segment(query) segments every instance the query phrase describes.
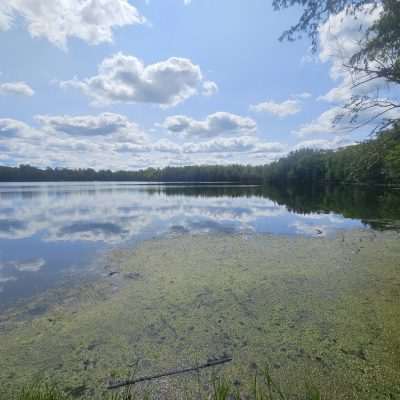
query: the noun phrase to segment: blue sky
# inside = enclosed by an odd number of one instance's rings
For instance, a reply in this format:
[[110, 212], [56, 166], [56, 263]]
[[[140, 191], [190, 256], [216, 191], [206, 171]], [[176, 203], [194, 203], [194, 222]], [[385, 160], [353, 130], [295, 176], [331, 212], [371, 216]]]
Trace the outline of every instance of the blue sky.
[[320, 47], [316, 55], [309, 52], [310, 43], [307, 38], [291, 43], [277, 41], [282, 31], [298, 19], [300, 10], [294, 9], [275, 12], [269, 0], [254, 0], [247, 2], [240, 0], [193, 0], [188, 4], [181, 0], [42, 0], [35, 3], [27, 0], [8, 0], [0, 8], [0, 164], [13, 165], [28, 163], [41, 167], [52, 166], [107, 168], [138, 168], [154, 166], [241, 162], [255, 164], [268, 163], [299, 147], [334, 148], [348, 144], [365, 137], [366, 132], [352, 132], [331, 126], [332, 118], [349, 95], [347, 77], [335, 55], [335, 46], [340, 42], [340, 53], [350, 52], [358, 34], [354, 21], [333, 19], [321, 27]]

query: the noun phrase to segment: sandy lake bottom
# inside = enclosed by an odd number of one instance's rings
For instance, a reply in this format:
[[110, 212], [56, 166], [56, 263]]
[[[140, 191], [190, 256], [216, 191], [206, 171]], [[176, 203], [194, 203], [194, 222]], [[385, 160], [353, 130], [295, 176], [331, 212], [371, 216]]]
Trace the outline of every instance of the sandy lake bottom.
[[[354, 230], [337, 233], [334, 237], [320, 238], [289, 236], [227, 234], [181, 235], [146, 241], [131, 250], [116, 250], [100, 261], [97, 278], [51, 290], [35, 298], [27, 305], [12, 308], [0, 316], [0, 385], [4, 398], [21, 385], [40, 379], [48, 378], [74, 397], [101, 396], [109, 380], [128, 377], [134, 365], [138, 376], [194, 365], [225, 354], [232, 355], [234, 361], [215, 371], [232, 379], [241, 391], [249, 390], [254, 372], [268, 364], [274, 377], [288, 393], [298, 393], [308, 380], [333, 399], [400, 399], [400, 234], [395, 232], [375, 232], [371, 230]], [[145, 388], [163, 393], [163, 397], [178, 397], [179, 390], [203, 390], [212, 373], [206, 370], [200, 377], [196, 374], [182, 378], [164, 379]]]

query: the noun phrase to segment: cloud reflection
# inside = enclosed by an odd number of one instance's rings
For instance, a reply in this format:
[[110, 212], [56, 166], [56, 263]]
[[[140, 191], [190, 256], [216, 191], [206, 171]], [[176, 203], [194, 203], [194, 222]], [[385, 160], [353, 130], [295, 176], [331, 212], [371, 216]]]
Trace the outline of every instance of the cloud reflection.
[[[0, 188], [0, 196], [3, 204], [0, 210], [0, 239], [15, 239], [28, 238], [39, 233], [42, 240], [47, 242], [64, 241], [97, 241], [113, 244], [136, 238], [145, 232], [149, 232], [154, 236], [169, 232], [253, 232], [276, 231], [290, 233], [313, 234], [312, 228], [302, 227], [293, 214], [289, 213], [285, 206], [279, 205], [268, 199], [251, 193], [243, 196], [223, 192], [215, 195], [209, 194], [201, 196], [198, 188], [194, 189], [196, 195], [190, 196], [190, 188], [117, 184], [77, 184], [57, 185], [53, 184], [46, 187], [30, 185], [29, 189], [23, 188], [7, 189], [7, 196], [1, 197], [3, 188]], [[333, 228], [344, 219], [336, 216], [330, 220], [325, 215], [323, 224]], [[316, 225], [321, 218], [321, 214], [307, 215], [308, 220], [315, 220]], [[36, 194], [29, 197], [29, 190]]]

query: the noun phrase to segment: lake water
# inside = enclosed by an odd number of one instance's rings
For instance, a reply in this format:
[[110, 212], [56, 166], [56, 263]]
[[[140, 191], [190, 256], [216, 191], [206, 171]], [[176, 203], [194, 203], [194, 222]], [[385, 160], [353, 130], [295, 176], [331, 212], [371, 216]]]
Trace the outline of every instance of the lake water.
[[338, 230], [362, 228], [375, 229], [389, 229], [396, 225], [394, 221], [399, 220], [400, 196], [398, 192], [374, 193], [360, 189], [327, 189], [304, 192], [288, 188], [281, 190], [252, 186], [222, 185], [190, 185], [127, 183], [1, 183], [0, 188], [0, 311], [47, 289], [61, 284], [66, 276], [77, 276], [90, 270], [99, 255], [116, 246], [130, 246], [145, 240], [166, 235], [213, 233], [261, 233], [287, 235], [325, 236], [333, 234]]

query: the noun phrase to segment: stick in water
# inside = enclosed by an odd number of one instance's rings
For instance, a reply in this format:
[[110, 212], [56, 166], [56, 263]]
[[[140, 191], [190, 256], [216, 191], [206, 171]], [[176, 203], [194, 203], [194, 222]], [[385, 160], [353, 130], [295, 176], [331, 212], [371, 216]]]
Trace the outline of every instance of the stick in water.
[[133, 385], [137, 383], [152, 380], [174, 375], [186, 373], [203, 369], [230, 362], [232, 360], [231, 356], [215, 360], [211, 360], [204, 364], [194, 367], [178, 370], [174, 370], [163, 373], [156, 375], [151, 376], [147, 376], [132, 380], [128, 380], [114, 383], [109, 385], [106, 389], [116, 389], [125, 386]]

